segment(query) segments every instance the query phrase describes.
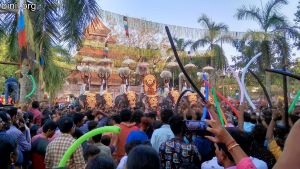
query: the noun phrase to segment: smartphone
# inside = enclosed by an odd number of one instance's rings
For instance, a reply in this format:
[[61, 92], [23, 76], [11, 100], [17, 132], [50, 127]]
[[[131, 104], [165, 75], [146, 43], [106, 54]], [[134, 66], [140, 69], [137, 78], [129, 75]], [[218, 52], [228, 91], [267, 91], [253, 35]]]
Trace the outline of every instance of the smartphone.
[[185, 122], [185, 131], [188, 133], [198, 135], [200, 136], [209, 135], [209, 132], [206, 130], [207, 126], [206, 122], [204, 121], [187, 120]]

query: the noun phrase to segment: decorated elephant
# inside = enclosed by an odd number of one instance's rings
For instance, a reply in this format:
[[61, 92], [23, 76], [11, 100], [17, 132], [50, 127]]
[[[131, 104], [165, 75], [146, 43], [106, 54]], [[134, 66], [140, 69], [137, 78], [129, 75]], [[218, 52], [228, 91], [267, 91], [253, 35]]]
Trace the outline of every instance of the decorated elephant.
[[97, 106], [96, 103], [96, 94], [94, 93], [89, 92], [85, 92], [85, 94], [80, 95], [77, 99], [76, 101], [78, 106], [79, 105], [81, 108], [85, 108], [85, 109], [89, 107], [91, 108], [95, 108]]
[[115, 99], [115, 107], [119, 109], [129, 108], [129, 106], [132, 110], [133, 109], [137, 107], [140, 107], [141, 105], [140, 106], [141, 98], [144, 97], [139, 95], [133, 91], [129, 91], [125, 93], [117, 96]]
[[104, 92], [102, 95], [98, 94], [96, 94], [96, 107], [107, 110], [113, 107], [113, 98], [112, 93], [108, 92]]

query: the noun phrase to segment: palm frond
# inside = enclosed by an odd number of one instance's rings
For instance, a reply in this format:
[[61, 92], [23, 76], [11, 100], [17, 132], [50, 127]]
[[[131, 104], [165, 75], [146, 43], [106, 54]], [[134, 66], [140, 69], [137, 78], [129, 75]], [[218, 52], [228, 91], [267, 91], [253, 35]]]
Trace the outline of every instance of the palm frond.
[[207, 15], [203, 14], [199, 17], [198, 22], [199, 23], [206, 29], [208, 29], [212, 28], [212, 27], [214, 24], [214, 22], [213, 22], [209, 19]]
[[264, 30], [269, 30], [267, 29], [272, 28], [276, 30], [277, 28], [282, 27], [286, 27], [288, 26], [286, 17], [282, 15], [276, 14], [275, 14], [271, 16], [266, 22], [264, 26]]
[[62, 40], [66, 41], [70, 47], [71, 46], [81, 44], [81, 39], [82, 39], [85, 28], [91, 23], [94, 18], [99, 17], [100, 11], [100, 9], [96, 1], [97, 0], [62, 0], [63, 4], [63, 12], [61, 20], [62, 34]]
[[264, 9], [265, 9], [264, 15], [265, 17], [265, 23], [267, 23], [271, 16], [279, 12], [278, 11], [278, 10], [281, 5], [285, 5], [289, 3], [288, 2], [287, 0], [271, 0], [269, 1], [268, 1]]
[[54, 55], [57, 56], [61, 57], [62, 59], [62, 61], [64, 61], [68, 63], [71, 61], [71, 56], [69, 52], [70, 51], [68, 51], [61, 46], [53, 46], [51, 49]]
[[213, 29], [220, 31], [224, 31], [227, 32], [229, 28], [228, 25], [227, 25], [223, 23], [219, 23], [215, 25]]
[[39, 44], [43, 43], [41, 42], [46, 35], [50, 39], [52, 43], [57, 43], [59, 40], [60, 35], [59, 28], [59, 13], [58, 15], [59, 5], [58, 6], [59, 1], [57, 0], [37, 0], [36, 3], [38, 3], [41, 7], [35, 12], [31, 14], [34, 22], [35, 35], [35, 39], [38, 43]]
[[191, 47], [192, 51], [196, 51], [199, 47], [203, 47], [208, 44], [210, 43], [208, 39], [206, 38], [202, 39], [200, 39], [194, 42]]
[[258, 7], [254, 6], [252, 6], [248, 8], [245, 6], [242, 7], [237, 10], [236, 16], [238, 20], [252, 19], [250, 20], [258, 21], [258, 22], [262, 28], [264, 24], [264, 22], [263, 17], [261, 13], [261, 11]]

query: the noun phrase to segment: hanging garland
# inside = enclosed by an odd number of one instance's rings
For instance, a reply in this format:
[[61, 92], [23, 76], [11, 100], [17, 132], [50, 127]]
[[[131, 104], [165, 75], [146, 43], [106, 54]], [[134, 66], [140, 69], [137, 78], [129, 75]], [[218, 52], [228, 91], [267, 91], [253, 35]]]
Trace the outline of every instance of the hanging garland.
[[[173, 33], [175, 37], [182, 37], [193, 40], [197, 40], [203, 38], [209, 33], [207, 30], [203, 29], [195, 28], [191, 28], [182, 26], [172, 25], [161, 23], [154, 22], [141, 19], [132, 17], [126, 17], [128, 20], [128, 24], [135, 29], [151, 30], [151, 31], [160, 33], [160, 34], [164, 35], [165, 30], [165, 26], [168, 26], [169, 28]], [[119, 27], [117, 28], [121, 28], [121, 26], [124, 26], [124, 16], [119, 14], [115, 13], [109, 11], [101, 10], [102, 18], [108, 23], [116, 23]], [[234, 39], [241, 39], [243, 38], [245, 33], [243, 32], [221, 32], [221, 36], [231, 37]]]

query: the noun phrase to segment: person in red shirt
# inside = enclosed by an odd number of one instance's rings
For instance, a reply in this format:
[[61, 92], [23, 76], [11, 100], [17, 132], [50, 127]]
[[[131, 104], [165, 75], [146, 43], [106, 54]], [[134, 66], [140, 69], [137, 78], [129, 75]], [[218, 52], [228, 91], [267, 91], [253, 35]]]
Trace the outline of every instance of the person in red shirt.
[[42, 114], [39, 109], [39, 102], [37, 101], [33, 101], [32, 104], [32, 109], [31, 107], [30, 112], [32, 112], [34, 114], [33, 123], [39, 125], [37, 126], [41, 126], [42, 116]]
[[117, 135], [113, 135], [112, 140], [112, 144], [116, 149], [116, 150], [113, 155], [114, 159], [116, 159], [118, 163], [125, 154], [125, 148], [126, 140], [130, 132], [134, 130], [139, 130], [138, 126], [137, 128], [135, 122], [131, 123], [130, 121], [132, 113], [130, 110], [126, 109], [125, 109], [120, 112], [121, 119], [121, 123], [116, 125], [117, 127], [118, 125], [121, 129], [121, 132]]
[[43, 133], [40, 134], [33, 137], [32, 140], [32, 163], [33, 169], [45, 169], [45, 157], [46, 149], [50, 141], [49, 141], [50, 139], [54, 134], [57, 127], [57, 125], [54, 121], [50, 120], [48, 120], [43, 126]]

